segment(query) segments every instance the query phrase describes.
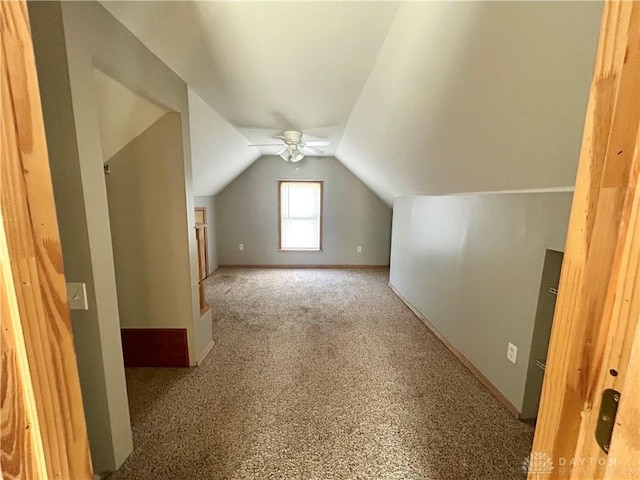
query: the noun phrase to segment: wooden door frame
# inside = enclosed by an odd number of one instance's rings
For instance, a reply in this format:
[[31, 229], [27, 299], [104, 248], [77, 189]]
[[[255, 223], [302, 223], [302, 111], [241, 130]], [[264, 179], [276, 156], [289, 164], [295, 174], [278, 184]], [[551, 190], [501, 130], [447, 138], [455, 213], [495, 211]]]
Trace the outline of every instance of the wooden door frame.
[[68, 306], [61, 248], [52, 187], [38, 84], [27, 7], [24, 0], [3, 1], [1, 5], [1, 115], [2, 161], [0, 165], [0, 264], [2, 280], [0, 288], [2, 322], [1, 339], [2, 456], [0, 466], [4, 478], [32, 478], [89, 479], [93, 477]]
[[205, 279], [210, 276], [209, 269], [209, 253], [208, 236], [207, 207], [195, 207], [195, 212], [202, 211], [203, 213], [203, 217], [205, 221], [201, 224], [196, 223], [196, 230], [199, 228], [204, 228], [204, 234], [205, 256]]
[[[631, 348], [637, 332], [640, 298], [640, 192], [638, 185], [640, 162], [638, 151], [640, 144], [640, 2], [609, 1], [605, 4], [584, 132], [572, 209], [540, 407], [532, 454], [549, 460], [555, 466], [546, 472], [529, 471], [529, 478], [567, 479], [588, 478], [640, 478], [640, 431], [637, 398], [624, 393], [628, 372], [638, 372], [638, 365], [630, 362]], [[607, 387], [620, 391], [620, 415], [616, 418], [613, 441], [607, 454], [597, 445], [594, 434], [603, 391]]]

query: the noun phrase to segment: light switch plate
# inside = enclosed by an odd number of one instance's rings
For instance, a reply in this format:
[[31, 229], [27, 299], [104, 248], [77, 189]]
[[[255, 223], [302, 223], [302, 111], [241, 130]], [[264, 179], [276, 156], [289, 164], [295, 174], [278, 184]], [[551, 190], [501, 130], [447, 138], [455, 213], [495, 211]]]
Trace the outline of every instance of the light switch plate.
[[75, 283], [71, 282], [66, 284], [67, 286], [67, 297], [69, 308], [73, 310], [88, 310], [88, 307], [86, 291], [86, 287], [85, 283]]

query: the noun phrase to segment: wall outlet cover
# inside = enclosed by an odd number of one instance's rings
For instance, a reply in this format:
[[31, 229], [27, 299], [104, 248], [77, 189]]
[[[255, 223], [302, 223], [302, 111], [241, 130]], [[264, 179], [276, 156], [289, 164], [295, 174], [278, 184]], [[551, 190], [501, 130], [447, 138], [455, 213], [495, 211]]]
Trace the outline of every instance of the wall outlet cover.
[[239, 245], [238, 243], [238, 247], [240, 251], [243, 251], [244, 249], [244, 244], [240, 243]]
[[517, 360], [517, 347], [511, 343], [508, 343], [507, 358], [510, 361], [514, 364], [516, 364]]

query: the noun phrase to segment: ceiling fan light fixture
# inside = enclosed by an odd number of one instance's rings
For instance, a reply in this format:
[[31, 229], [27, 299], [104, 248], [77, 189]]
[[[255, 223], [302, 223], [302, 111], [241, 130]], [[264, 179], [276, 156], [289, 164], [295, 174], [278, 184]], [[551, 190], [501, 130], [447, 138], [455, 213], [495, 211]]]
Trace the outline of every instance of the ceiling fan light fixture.
[[298, 144], [300, 143], [302, 139], [302, 135], [303, 135], [301, 131], [287, 130], [289, 131], [283, 131], [282, 136], [282, 137], [287, 143], [292, 144]]
[[320, 146], [327, 146], [333, 143], [329, 140], [315, 140], [308, 142], [302, 142], [303, 134], [301, 131], [291, 130], [287, 130], [272, 138], [283, 140], [281, 143], [249, 144], [252, 147], [281, 147], [275, 154], [279, 156], [286, 161], [295, 163], [300, 161], [307, 155], [312, 154], [321, 155], [325, 152], [315, 147]]
[[296, 149], [292, 156], [290, 161], [295, 163], [303, 159], [304, 157], [304, 155], [300, 150]]
[[291, 156], [290, 150], [286, 149], [279, 154], [282, 159], [286, 161], [289, 161]]
[[286, 161], [289, 161], [294, 163], [299, 161], [303, 159], [305, 155], [299, 150], [298, 145], [288, 144], [285, 149], [278, 153], [281, 158]]

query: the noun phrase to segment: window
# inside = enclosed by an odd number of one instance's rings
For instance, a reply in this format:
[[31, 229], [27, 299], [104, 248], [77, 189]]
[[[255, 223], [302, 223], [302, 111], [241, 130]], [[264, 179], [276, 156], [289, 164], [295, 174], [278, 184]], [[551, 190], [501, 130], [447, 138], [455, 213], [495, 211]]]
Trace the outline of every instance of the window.
[[279, 250], [292, 250], [321, 251], [322, 181], [279, 181]]

